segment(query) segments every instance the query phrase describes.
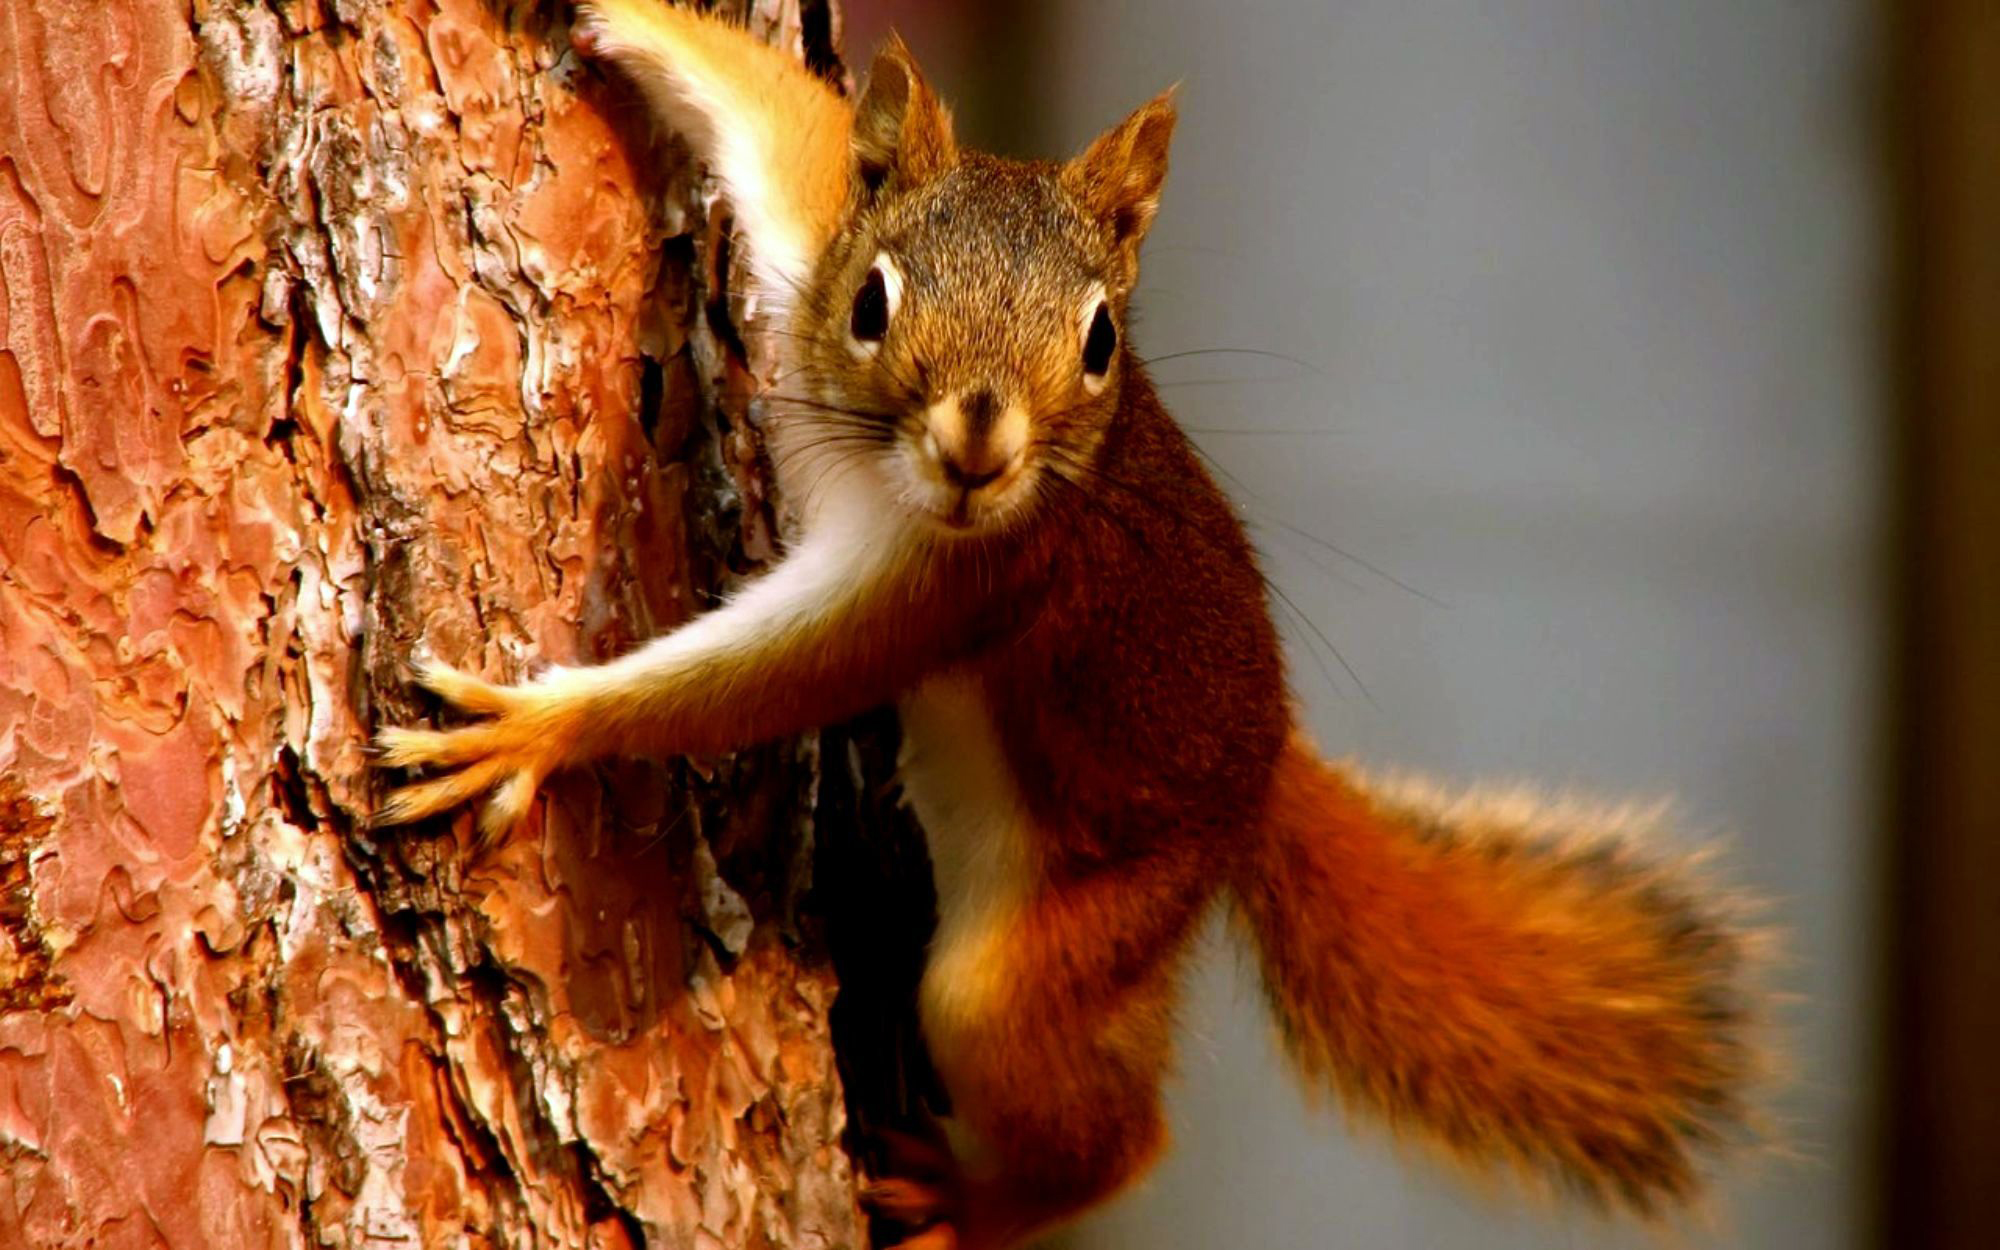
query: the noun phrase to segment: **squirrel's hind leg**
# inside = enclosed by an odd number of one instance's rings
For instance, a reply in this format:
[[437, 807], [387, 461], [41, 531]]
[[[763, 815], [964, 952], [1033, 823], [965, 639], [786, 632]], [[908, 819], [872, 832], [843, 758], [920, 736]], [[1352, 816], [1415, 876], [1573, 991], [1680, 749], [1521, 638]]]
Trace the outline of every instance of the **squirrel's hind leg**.
[[[990, 919], [984, 931], [942, 933], [926, 972], [923, 996], [925, 1037], [951, 1100], [961, 1148], [953, 1176], [901, 1178], [872, 1192], [872, 1204], [901, 1222], [949, 1225], [949, 1243], [905, 1242], [905, 1246], [948, 1244], [959, 1250], [999, 1250], [1069, 1219], [1110, 1197], [1149, 1168], [1167, 1142], [1159, 1092], [1171, 1060], [1172, 1028], [1182, 957], [1208, 897], [1178, 865], [1138, 863], [1065, 884], [1040, 883], [1025, 900]], [[964, 947], [975, 946], [984, 966], [978, 993], [966, 993]], [[1119, 888], [1104, 888], [1104, 875], [1116, 875]]]

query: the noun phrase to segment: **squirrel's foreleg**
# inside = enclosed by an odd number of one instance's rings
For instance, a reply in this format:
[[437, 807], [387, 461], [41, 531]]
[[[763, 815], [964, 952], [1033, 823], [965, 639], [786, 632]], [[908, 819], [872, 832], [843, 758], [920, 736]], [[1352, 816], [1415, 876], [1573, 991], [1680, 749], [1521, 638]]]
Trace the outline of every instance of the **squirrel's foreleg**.
[[751, 272], [765, 301], [788, 308], [810, 284], [814, 267], [844, 213], [851, 181], [853, 109], [831, 87], [788, 54], [717, 17], [648, 0], [580, 0], [571, 41], [580, 53], [617, 65], [641, 88], [661, 123], [690, 139], [721, 183], [749, 242]]
[[523, 815], [541, 781], [554, 769], [612, 754], [716, 753], [843, 719], [889, 699], [956, 643], [967, 599], [913, 593], [919, 555], [887, 533], [872, 536], [832, 531], [808, 538], [781, 563], [724, 605], [606, 665], [557, 669], [517, 687], [499, 686], [436, 664], [420, 670], [422, 682], [454, 707], [487, 719], [453, 730], [385, 729], [378, 740], [384, 765], [454, 770], [392, 794], [376, 816], [385, 825], [418, 820], [493, 790], [483, 822], [490, 833], [504, 829]]

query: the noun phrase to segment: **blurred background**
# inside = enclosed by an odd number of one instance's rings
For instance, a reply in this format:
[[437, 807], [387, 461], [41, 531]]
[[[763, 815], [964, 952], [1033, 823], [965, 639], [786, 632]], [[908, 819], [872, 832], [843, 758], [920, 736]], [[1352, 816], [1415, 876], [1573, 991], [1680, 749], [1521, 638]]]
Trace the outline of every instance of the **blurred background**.
[[[2000, 377], [2000, 215], [2000, 4], [1356, 2], [1320, 0], [1045, 0], [1014, 4], [849, 0], [846, 48], [857, 72], [891, 24], [903, 30], [974, 145], [1016, 155], [1065, 156], [1169, 82], [1183, 84], [1172, 176], [1146, 255], [1133, 335], [1169, 402], [1248, 513], [1282, 594], [1298, 690], [1328, 751], [1448, 778], [1523, 778], [1612, 795], [1675, 796], [1691, 838], [1724, 837], [1731, 869], [1790, 935], [1782, 1021], [1793, 1074], [1776, 1107], [1796, 1157], [1732, 1165], [1722, 1201], [1679, 1244], [1757, 1247], [1998, 1246], [2000, 828], [1994, 824], [2000, 758]], [[1140, 1189], [1058, 1240], [1068, 1248], [1653, 1246], [1658, 1238], [1593, 1218], [1482, 1196], [1395, 1150], [1383, 1133], [1305, 1108], [1273, 1050], [1253, 975], [1219, 931], [1206, 944], [1185, 1015], [1173, 1154]]]

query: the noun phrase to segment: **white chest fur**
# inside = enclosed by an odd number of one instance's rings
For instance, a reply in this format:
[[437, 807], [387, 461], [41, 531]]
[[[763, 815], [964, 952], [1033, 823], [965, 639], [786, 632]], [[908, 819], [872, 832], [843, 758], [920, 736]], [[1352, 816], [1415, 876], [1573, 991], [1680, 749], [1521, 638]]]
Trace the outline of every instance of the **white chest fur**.
[[925, 831], [934, 868], [940, 917], [923, 983], [922, 1004], [926, 1032], [933, 1046], [948, 1045], [952, 1035], [975, 1023], [1005, 981], [1005, 962], [998, 948], [1030, 896], [1034, 869], [1028, 816], [1001, 751], [993, 723], [974, 679], [946, 674], [927, 681], [900, 704], [903, 739], [899, 768], [904, 791]]

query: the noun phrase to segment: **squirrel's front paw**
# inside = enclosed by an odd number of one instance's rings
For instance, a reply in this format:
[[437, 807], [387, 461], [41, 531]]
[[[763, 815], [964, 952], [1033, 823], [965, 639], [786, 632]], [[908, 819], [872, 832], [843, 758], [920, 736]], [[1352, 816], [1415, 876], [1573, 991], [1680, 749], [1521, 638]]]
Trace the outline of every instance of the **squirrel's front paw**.
[[375, 745], [380, 766], [409, 769], [452, 769], [447, 774], [395, 790], [374, 815], [377, 825], [400, 825], [439, 813], [493, 791], [481, 816], [481, 827], [489, 836], [503, 832], [522, 819], [543, 779], [562, 762], [570, 734], [537, 687], [502, 687], [434, 661], [418, 666], [417, 681], [457, 710], [489, 718], [458, 729], [432, 730], [393, 727], [379, 731]]
[[921, 1180], [904, 1177], [891, 1177], [868, 1184], [860, 1193], [861, 1204], [870, 1214], [885, 1218], [910, 1231], [909, 1235], [893, 1243], [891, 1250], [960, 1250], [961, 1242], [954, 1219], [958, 1214], [957, 1199], [948, 1180]]
[[934, 1123], [929, 1133], [919, 1134], [880, 1128], [872, 1134], [885, 1155], [886, 1174], [864, 1187], [859, 1196], [862, 1206], [872, 1215], [891, 1221], [907, 1234], [891, 1244], [891, 1250], [977, 1250], [992, 1243], [972, 1226], [974, 1187], [965, 1182], [949, 1145]]

